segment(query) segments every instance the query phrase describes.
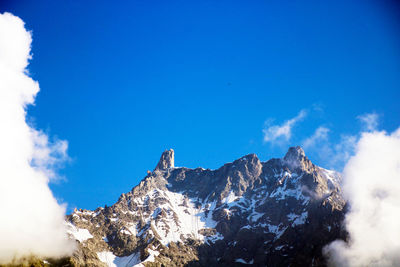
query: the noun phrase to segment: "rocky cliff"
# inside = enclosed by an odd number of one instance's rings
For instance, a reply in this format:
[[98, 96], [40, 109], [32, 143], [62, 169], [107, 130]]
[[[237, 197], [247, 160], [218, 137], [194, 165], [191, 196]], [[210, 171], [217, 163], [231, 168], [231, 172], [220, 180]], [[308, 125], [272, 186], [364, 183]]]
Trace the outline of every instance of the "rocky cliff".
[[341, 228], [345, 204], [341, 194], [339, 174], [314, 165], [306, 156], [300, 147], [291, 147], [283, 158], [261, 162], [255, 154], [250, 154], [214, 170], [200, 168], [192, 169], [181, 167], [174, 167], [174, 150], [165, 151], [155, 169], [128, 193], [122, 194], [114, 205], [94, 210], [76, 210], [66, 218], [71, 236], [76, 239], [79, 247], [71, 260], [75, 265], [98, 266], [243, 266], [247, 265], [262, 266], [326, 266], [321, 250], [324, 245], [338, 238], [344, 238], [345, 234]]

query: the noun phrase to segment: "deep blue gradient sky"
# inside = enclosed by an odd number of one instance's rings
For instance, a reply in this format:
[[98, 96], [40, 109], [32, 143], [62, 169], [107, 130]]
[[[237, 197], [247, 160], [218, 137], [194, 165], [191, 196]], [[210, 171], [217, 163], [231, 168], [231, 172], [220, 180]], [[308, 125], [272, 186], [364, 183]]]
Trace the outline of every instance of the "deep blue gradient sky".
[[[400, 10], [396, 2], [384, 1], [273, 1], [123, 1], [116, 3], [108, 1], [13, 1], [1, 0], [0, 12], [8, 11], [24, 19], [27, 28], [33, 32], [33, 59], [29, 67], [32, 77], [40, 83], [41, 91], [37, 97], [36, 106], [29, 108], [29, 116], [37, 128], [43, 129], [51, 135], [68, 141], [71, 160], [60, 173], [67, 179], [51, 185], [54, 193], [59, 200], [68, 203], [69, 210], [74, 207], [93, 209], [100, 206], [113, 204], [121, 193], [129, 191], [156, 165], [162, 151], [169, 148], [175, 149], [175, 161], [177, 166], [216, 168], [249, 153], [256, 153], [261, 160], [283, 156], [289, 146], [299, 144], [321, 125], [328, 127], [333, 142], [345, 134], [354, 134], [361, 130], [358, 115], [374, 112], [380, 115], [380, 128], [392, 131], [400, 125]], [[279, 124], [297, 115], [304, 108], [310, 114], [294, 128], [291, 140], [283, 145], [263, 143], [263, 129], [266, 120]], [[317, 163], [323, 165], [321, 159], [309, 157]]]

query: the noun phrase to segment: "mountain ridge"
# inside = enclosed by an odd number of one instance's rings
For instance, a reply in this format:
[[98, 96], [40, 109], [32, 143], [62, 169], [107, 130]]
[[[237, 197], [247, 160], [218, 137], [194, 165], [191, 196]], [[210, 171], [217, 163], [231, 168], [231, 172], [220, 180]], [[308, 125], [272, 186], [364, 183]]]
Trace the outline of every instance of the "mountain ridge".
[[307, 157], [301, 147], [291, 147], [283, 158], [274, 158], [262, 163], [255, 154], [248, 154], [215, 170], [199, 168], [174, 167], [174, 151], [170, 149], [163, 152], [153, 172], [148, 172], [141, 182], [130, 191], [122, 194], [114, 205], [94, 210], [76, 210], [67, 217], [69, 231], [72, 237], [76, 239], [79, 249], [72, 258], [77, 265], [108, 266], [229, 266], [249, 264], [260, 266], [325, 266], [325, 260], [321, 250], [323, 245], [338, 238], [345, 238], [345, 234], [341, 228], [345, 204], [340, 187], [340, 174], [314, 165]]

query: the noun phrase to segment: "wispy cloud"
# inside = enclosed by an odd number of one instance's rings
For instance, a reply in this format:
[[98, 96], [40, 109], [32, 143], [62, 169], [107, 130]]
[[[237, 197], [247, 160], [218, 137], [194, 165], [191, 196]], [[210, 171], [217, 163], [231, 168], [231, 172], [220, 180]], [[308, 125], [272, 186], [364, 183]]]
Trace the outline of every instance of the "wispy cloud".
[[307, 154], [311, 153], [315, 155], [319, 160], [321, 165], [327, 168], [336, 170], [340, 172], [345, 164], [354, 153], [357, 142], [359, 137], [356, 135], [341, 135], [339, 141], [335, 143], [330, 140], [327, 132], [321, 130], [318, 137], [318, 132], [309, 138], [303, 142], [303, 146], [305, 149]]
[[363, 125], [363, 128], [367, 131], [374, 131], [377, 129], [379, 122], [378, 123], [379, 117], [379, 116], [377, 113], [373, 112], [371, 113], [369, 113], [361, 115], [357, 117]]
[[279, 125], [268, 125], [267, 128], [263, 129], [264, 138], [264, 142], [268, 143], [268, 142], [272, 143], [276, 141], [289, 141], [292, 135], [292, 129], [294, 125], [300, 121], [305, 117], [306, 117], [307, 113], [305, 110], [301, 110], [295, 117], [284, 122], [283, 124]]
[[321, 164], [325, 167], [339, 171], [341, 171], [346, 163], [355, 152], [356, 146], [361, 136], [362, 132], [368, 132], [377, 131], [378, 125], [379, 115], [373, 112], [357, 116], [356, 119], [362, 122], [362, 127], [358, 133], [354, 134], [341, 134], [339, 141], [332, 141], [329, 135], [331, 131], [330, 129], [324, 126], [319, 126], [310, 137], [304, 139], [301, 144], [306, 151], [306, 153], [314, 154], [319, 159]]
[[303, 141], [303, 147], [306, 148], [312, 147], [319, 143], [319, 142], [324, 141], [328, 139], [329, 129], [323, 126], [319, 126], [315, 131], [313, 135]]
[[0, 221], [0, 264], [8, 263], [33, 254], [40, 257], [56, 257], [68, 255], [74, 248], [74, 243], [68, 239], [64, 222], [65, 207], [57, 203], [48, 185], [49, 180], [55, 176], [54, 168], [65, 159], [68, 145], [66, 141], [59, 141], [51, 142], [46, 134], [28, 125], [26, 121], [26, 106], [34, 103], [36, 95], [39, 91], [39, 84], [28, 76], [27, 66], [30, 56], [31, 35], [24, 27], [23, 21], [9, 13], [0, 14], [0, 119], [1, 123], [0, 140], [0, 208], [3, 215]]

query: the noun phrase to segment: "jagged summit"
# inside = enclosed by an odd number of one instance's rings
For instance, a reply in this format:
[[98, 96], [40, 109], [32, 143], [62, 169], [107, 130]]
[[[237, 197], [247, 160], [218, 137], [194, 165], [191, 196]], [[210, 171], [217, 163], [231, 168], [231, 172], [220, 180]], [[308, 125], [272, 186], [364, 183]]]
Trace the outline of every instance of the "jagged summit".
[[301, 161], [305, 156], [304, 150], [299, 146], [294, 146], [296, 147], [290, 147], [288, 150], [288, 151], [284, 157], [284, 160], [287, 161]]
[[299, 168], [303, 170], [308, 170], [310, 171], [313, 167], [314, 166], [310, 160], [309, 160], [305, 154], [303, 149], [299, 146], [294, 146], [296, 147], [290, 147], [288, 151], [284, 157], [283, 156], [283, 161], [286, 166], [287, 166], [292, 170]]
[[114, 205], [92, 211], [76, 210], [67, 218], [70, 234], [78, 241], [79, 249], [72, 257], [77, 266], [106, 266], [110, 267], [145, 266], [241, 266], [248, 263], [257, 266], [308, 266], [319, 267], [326, 266], [322, 254], [322, 247], [334, 240], [341, 237], [344, 202], [340, 188], [340, 174], [315, 166], [305, 155], [302, 147], [291, 147], [283, 158], [277, 158], [261, 162], [255, 154], [249, 154], [213, 170], [200, 168], [192, 169], [183, 167], [174, 168], [174, 153], [172, 149], [164, 151], [154, 171], [149, 173], [142, 181], [129, 192], [123, 194]]
[[165, 150], [162, 154], [160, 159], [155, 169], [156, 170], [164, 170], [175, 167], [174, 166], [174, 150], [172, 149], [168, 149], [170, 150]]
[[249, 154], [248, 154], [244, 156], [243, 156], [237, 160], [236, 161], [240, 160], [245, 161], [249, 161], [258, 159], [257, 155], [253, 153]]
[[[301, 162], [305, 159], [309, 160], [306, 158], [304, 151], [300, 146], [295, 146], [289, 148], [286, 154], [282, 159], [286, 162], [292, 163]], [[161, 156], [159, 161], [154, 170], [166, 170], [170, 168], [174, 168], [174, 150], [172, 149], [168, 149], [163, 152]], [[246, 155], [234, 161], [234, 163], [243, 162], [246, 164], [253, 162], [260, 162], [256, 154], [252, 153], [247, 155]]]

